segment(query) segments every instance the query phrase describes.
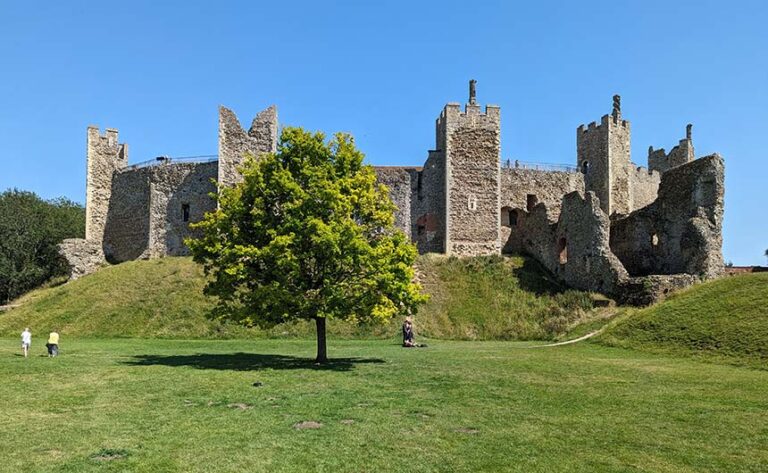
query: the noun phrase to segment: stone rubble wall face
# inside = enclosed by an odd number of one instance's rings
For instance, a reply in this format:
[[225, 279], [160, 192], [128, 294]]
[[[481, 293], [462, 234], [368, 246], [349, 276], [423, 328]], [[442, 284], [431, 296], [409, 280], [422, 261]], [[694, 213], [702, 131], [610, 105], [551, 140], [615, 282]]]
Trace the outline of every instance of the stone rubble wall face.
[[577, 165], [580, 170], [584, 169], [585, 163], [588, 163], [588, 171], [584, 174], [585, 190], [594, 192], [597, 197], [604, 212], [609, 213], [610, 195], [610, 168], [608, 159], [609, 151], [609, 142], [608, 119], [606, 114], [599, 126], [594, 121], [586, 127], [580, 126], [577, 130]]
[[64, 239], [58, 246], [59, 253], [66, 261], [70, 269], [70, 279], [74, 280], [97, 271], [101, 267], [106, 263], [100, 242], [83, 239]]
[[395, 212], [395, 227], [402, 230], [409, 238], [412, 234], [411, 201], [413, 193], [411, 179], [413, 174], [419, 172], [409, 168], [399, 167], [374, 167], [378, 184], [384, 184], [389, 190], [389, 197], [397, 208]]
[[649, 205], [655, 201], [658, 195], [658, 190], [661, 178], [661, 174], [656, 171], [650, 171], [643, 167], [633, 167], [630, 173], [631, 199], [631, 212]]
[[223, 186], [231, 186], [241, 181], [242, 177], [238, 170], [243, 163], [246, 155], [251, 155], [258, 158], [262, 153], [276, 152], [278, 127], [276, 107], [272, 106], [258, 114], [253, 121], [252, 125], [248, 132], [243, 129], [235, 114], [230, 110], [224, 107], [219, 108], [219, 125], [218, 176], [219, 184]]
[[[573, 192], [563, 197], [562, 208], [558, 221], [552, 222], [548, 217], [546, 205], [542, 203], [537, 205], [525, 221], [525, 229], [524, 245], [527, 252], [531, 254], [549, 270], [570, 286], [578, 289], [611, 294], [615, 293], [620, 283], [628, 278], [628, 274], [618, 259], [610, 252], [609, 239], [610, 221], [600, 207], [600, 203], [594, 193], [588, 192], [584, 197], [578, 192]], [[561, 264], [561, 243], [563, 243], [567, 257], [566, 262]]]
[[[107, 259], [113, 262], [122, 262], [136, 259], [188, 255], [188, 250], [184, 243], [184, 238], [197, 236], [198, 232], [189, 228], [189, 224], [201, 220], [205, 212], [215, 210], [216, 205], [210, 194], [216, 191], [217, 163], [175, 163], [171, 163], [136, 169], [115, 172], [104, 246]], [[183, 220], [183, 204], [189, 205], [189, 222]]]
[[119, 144], [117, 130], [107, 129], [104, 135], [100, 134], [98, 127], [89, 127], [87, 133], [87, 166], [86, 189], [86, 239], [102, 243], [104, 235], [112, 192], [112, 177], [115, 171], [125, 168], [127, 164], [127, 145]]
[[[151, 199], [149, 213], [150, 230], [149, 237], [149, 257], [176, 256], [183, 256], [191, 254], [183, 240], [202, 236], [200, 230], [191, 229], [189, 224], [203, 220], [204, 213], [216, 210], [216, 201], [209, 196], [216, 191], [217, 163], [180, 163], [153, 167], [150, 178], [151, 189], [150, 193]], [[187, 204], [189, 208], [189, 220], [185, 222], [183, 208]]]
[[446, 217], [445, 207], [446, 201], [446, 174], [445, 153], [441, 151], [430, 151], [428, 158], [421, 171], [412, 176], [411, 218], [412, 222], [411, 236], [421, 254], [433, 252], [438, 253], [445, 253]]
[[692, 140], [686, 138], [679, 141], [679, 144], [672, 149], [668, 155], [664, 149], [653, 150], [649, 151], [648, 160], [649, 169], [663, 173], [672, 168], [689, 163], [695, 159]]
[[661, 274], [666, 275], [684, 273], [710, 278], [720, 275], [723, 270], [722, 243], [722, 226], [724, 187], [724, 162], [717, 154], [698, 159], [690, 163], [673, 168], [662, 174], [658, 198], [654, 203], [612, 223], [611, 230], [611, 248], [633, 275]]
[[622, 119], [615, 120], [611, 117], [608, 121], [609, 141], [610, 181], [609, 211], [605, 212], [610, 216], [615, 213], [627, 215], [632, 211], [633, 203], [631, 192], [631, 180], [634, 173], [634, 167], [631, 162], [630, 147], [630, 123]]
[[544, 203], [552, 215], [559, 216], [562, 199], [564, 195], [574, 191], [584, 192], [584, 175], [579, 172], [559, 172], [514, 168], [501, 168], [501, 207], [516, 209], [527, 210], [527, 203], [528, 195], [536, 196], [536, 201]]
[[456, 110], [446, 108], [447, 146], [446, 150], [447, 170], [447, 220], [448, 224], [447, 253], [460, 256], [470, 256], [490, 254], [498, 254], [500, 250], [499, 232], [500, 218], [500, 115], [497, 107], [486, 107], [486, 113], [481, 113], [478, 105], [467, 105], [465, 113], [455, 114]]
[[115, 172], [112, 181], [112, 198], [110, 199], [104, 237], [104, 252], [108, 261], [116, 263], [149, 257], [148, 248], [150, 225], [150, 187], [151, 167], [131, 169]]

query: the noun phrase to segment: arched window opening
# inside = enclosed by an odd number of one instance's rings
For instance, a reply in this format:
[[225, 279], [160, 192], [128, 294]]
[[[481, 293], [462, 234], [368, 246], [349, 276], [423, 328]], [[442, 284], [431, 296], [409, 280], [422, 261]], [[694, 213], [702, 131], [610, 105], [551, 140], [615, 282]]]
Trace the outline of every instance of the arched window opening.
[[507, 227], [515, 227], [518, 223], [518, 211], [509, 207], [505, 207], [501, 209], [501, 225]]
[[558, 244], [558, 248], [559, 262], [562, 265], [566, 264], [568, 256], [567, 253], [567, 241], [564, 237], [559, 240]]
[[581, 167], [581, 171], [583, 174], [587, 174], [589, 170], [590, 165], [589, 161], [586, 161], [586, 160], [582, 162]]
[[657, 247], [659, 242], [658, 235], [655, 233], [654, 232], [651, 236], [651, 243], [653, 247]]
[[532, 210], [538, 202], [537, 196], [534, 194], [527, 194], [526, 199], [526, 211], [531, 212]]

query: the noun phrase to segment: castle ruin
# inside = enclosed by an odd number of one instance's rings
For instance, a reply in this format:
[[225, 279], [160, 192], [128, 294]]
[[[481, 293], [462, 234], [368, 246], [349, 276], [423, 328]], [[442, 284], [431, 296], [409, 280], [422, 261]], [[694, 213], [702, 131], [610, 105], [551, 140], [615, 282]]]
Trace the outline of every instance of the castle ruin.
[[[475, 81], [471, 81], [468, 104], [447, 103], [436, 121], [435, 144], [422, 167], [375, 166], [379, 182], [386, 185], [397, 208], [396, 225], [412, 239], [421, 254], [430, 252], [461, 256], [518, 253], [530, 254], [563, 282], [574, 288], [604, 293], [629, 303], [644, 304], [658, 299], [671, 290], [722, 274], [722, 234], [724, 163], [718, 154], [695, 159], [691, 125], [687, 125], [685, 137], [669, 152], [649, 148], [647, 169], [631, 163], [629, 121], [622, 118], [620, 96], [614, 96], [611, 114], [576, 130], [576, 165], [539, 165], [501, 160], [500, 107], [477, 105]], [[238, 168], [246, 154], [258, 155], [276, 150], [278, 130], [277, 111], [274, 105], [258, 114], [246, 132], [232, 111], [220, 106], [217, 159], [181, 159], [160, 157], [148, 162], [128, 165], [128, 145], [119, 143], [117, 130], [88, 127], [87, 143], [86, 240], [66, 240], [61, 251], [70, 262], [73, 278], [91, 272], [103, 263], [189, 254], [183, 240], [196, 235], [189, 225], [217, 207], [210, 195], [220, 186], [233, 185], [240, 179]]]

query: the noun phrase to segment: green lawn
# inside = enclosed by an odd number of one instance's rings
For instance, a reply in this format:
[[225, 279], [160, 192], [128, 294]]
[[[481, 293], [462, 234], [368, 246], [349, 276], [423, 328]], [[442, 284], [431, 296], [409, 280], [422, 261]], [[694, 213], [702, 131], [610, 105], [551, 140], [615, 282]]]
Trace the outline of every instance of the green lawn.
[[[0, 470], [34, 472], [235, 472], [326, 471], [331, 472], [524, 471], [640, 471], [657, 472], [744, 471], [765, 472], [768, 464], [768, 372], [589, 344], [552, 348], [525, 349], [527, 343], [432, 341], [426, 349], [402, 349], [392, 340], [361, 341], [331, 340], [329, 354], [337, 360], [321, 370], [304, 361], [314, 355], [314, 343], [302, 340], [235, 340], [219, 341], [62, 339], [62, 355], [54, 360], [43, 356], [39, 336], [30, 359], [19, 357], [16, 339], [0, 339]], [[306, 420], [323, 424], [318, 430], [297, 430], [292, 426]]]

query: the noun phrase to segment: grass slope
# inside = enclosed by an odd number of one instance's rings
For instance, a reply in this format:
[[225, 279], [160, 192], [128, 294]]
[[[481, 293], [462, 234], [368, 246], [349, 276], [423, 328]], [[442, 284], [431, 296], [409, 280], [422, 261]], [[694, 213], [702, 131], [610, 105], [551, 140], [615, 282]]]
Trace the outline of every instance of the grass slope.
[[422, 334], [433, 338], [475, 340], [516, 340], [551, 339], [565, 332], [570, 325], [591, 310], [592, 303], [591, 294], [579, 291], [567, 290], [546, 272], [535, 260], [519, 256], [504, 257], [449, 258], [429, 255], [419, 259], [417, 266], [426, 292], [430, 294], [430, 301], [418, 314], [418, 328]]
[[[2, 471], [47, 472], [262, 472], [506, 472], [588, 471], [593, 472], [764, 472], [768, 459], [768, 399], [765, 395], [768, 372], [586, 344], [546, 349], [525, 349], [526, 343], [494, 342], [433, 342], [427, 349], [403, 349], [390, 341], [332, 341], [328, 355], [337, 360], [321, 370], [306, 361], [315, 353], [312, 340], [238, 340], [212, 341], [64, 339], [60, 358], [48, 359], [39, 343], [33, 346], [33, 358], [21, 358], [16, 339], [0, 339], [0, 398], [3, 402], [0, 435], [0, 463]], [[311, 420], [323, 425], [317, 430], [296, 430], [294, 424]]]
[[36, 290], [16, 301], [21, 306], [0, 315], [0, 334], [13, 335], [25, 326], [30, 326], [34, 334], [56, 329], [64, 335], [117, 337], [126, 336], [176, 337], [183, 338], [234, 334], [242, 335], [241, 330], [207, 320], [203, 315], [211, 309], [213, 303], [202, 294], [204, 282], [202, 270], [188, 258], [166, 258], [147, 261], [135, 261], [104, 268], [95, 274], [58, 286]]
[[[200, 268], [188, 258], [165, 258], [148, 261], [135, 261], [105, 268], [94, 274], [60, 286], [36, 290], [16, 302], [22, 306], [0, 314], [0, 335], [15, 336], [27, 325], [38, 335], [57, 328], [65, 336], [191, 338], [221, 338], [277, 336], [314, 337], [314, 323], [285, 324], [269, 330], [250, 330], [209, 320], [207, 316], [213, 306], [213, 301], [203, 296], [204, 277]], [[584, 315], [591, 305], [589, 294], [565, 290], [551, 279], [541, 267], [532, 260], [521, 257], [504, 258], [494, 257], [463, 259], [426, 256], [418, 260], [419, 275], [432, 300], [416, 315], [417, 334], [435, 338], [480, 339], [531, 339], [552, 338], [564, 331], [570, 323]], [[367, 327], [331, 321], [328, 332], [338, 337], [390, 337], [399, 332], [399, 321], [386, 326]]]
[[737, 363], [744, 363], [764, 368], [768, 365], [768, 272], [728, 277], [697, 285], [689, 289], [673, 295], [662, 303], [641, 310], [629, 310], [622, 316], [598, 338], [599, 342], [616, 346], [679, 354], [695, 355]]

